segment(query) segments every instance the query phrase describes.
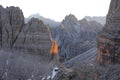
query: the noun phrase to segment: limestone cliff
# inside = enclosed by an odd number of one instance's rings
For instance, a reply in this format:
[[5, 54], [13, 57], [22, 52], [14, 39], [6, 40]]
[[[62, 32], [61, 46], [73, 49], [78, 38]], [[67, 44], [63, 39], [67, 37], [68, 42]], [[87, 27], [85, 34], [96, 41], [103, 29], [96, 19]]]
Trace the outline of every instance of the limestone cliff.
[[76, 56], [77, 55], [78, 55], [96, 46], [96, 37], [97, 33], [101, 30], [102, 27], [103, 26], [95, 21], [87, 21], [85, 18], [81, 20], [78, 20], [74, 15], [70, 14], [71, 15], [67, 15], [63, 21], [62, 21], [60, 26], [58, 27], [53, 28], [51, 29], [51, 33], [53, 37], [54, 38], [55, 38], [59, 46], [59, 52], [61, 59], [62, 60], [66, 59], [67, 60]]
[[97, 37], [98, 53], [97, 58], [97, 62], [104, 64], [116, 63], [120, 63], [120, 7], [119, 3], [120, 5], [120, 0], [111, 0], [111, 2], [107, 17], [105, 26], [104, 27], [100, 33], [99, 33]]
[[13, 45], [17, 39], [18, 36], [21, 31], [22, 28], [24, 24], [24, 17], [22, 11], [21, 12], [20, 8], [11, 6], [12, 7], [7, 7], [5, 10], [1, 5], [0, 8], [0, 37], [1, 35], [0, 40], [0, 46], [3, 48], [12, 48], [13, 46]]
[[25, 25], [24, 26], [21, 32], [18, 37], [18, 38], [15, 43], [14, 46], [15, 49], [18, 50], [24, 51], [29, 53], [41, 55], [41, 58], [42, 56], [47, 57], [48, 54], [49, 56], [49, 52], [51, 45], [50, 35], [48, 27], [45, 25], [44, 24], [42, 21], [35, 18], [33, 18]]
[[33, 18], [27, 23], [25, 25], [24, 21], [24, 17], [22, 11], [19, 7], [15, 7], [11, 6], [12, 7], [3, 8], [1, 5], [0, 7], [0, 47], [3, 49], [11, 49], [9, 50], [13, 49], [23, 51], [30, 53], [37, 54], [45, 55], [49, 54], [50, 47], [51, 45], [49, 29], [42, 21], [37, 19]]
[[19, 7], [15, 7], [11, 6], [12, 7], [3, 8], [1, 5], [0, 8], [0, 80], [37, 80], [41, 80], [49, 75], [53, 67], [55, 66], [53, 61], [49, 61], [50, 57], [49, 54], [50, 56], [49, 52], [51, 45], [50, 35], [48, 26], [45, 25], [42, 21], [35, 18], [32, 18], [29, 22], [25, 24], [24, 21], [24, 17], [22, 11]]

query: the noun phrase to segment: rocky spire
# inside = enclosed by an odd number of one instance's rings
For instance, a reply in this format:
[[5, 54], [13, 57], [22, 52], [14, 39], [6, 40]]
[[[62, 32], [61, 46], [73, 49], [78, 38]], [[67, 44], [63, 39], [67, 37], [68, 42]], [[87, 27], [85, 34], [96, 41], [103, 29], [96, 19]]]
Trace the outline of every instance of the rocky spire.
[[0, 33], [1, 31], [0, 35], [1, 33], [1, 38], [0, 42], [1, 42], [0, 46], [6, 48], [12, 48], [14, 43], [15, 43], [16, 40], [18, 36], [21, 31], [22, 28], [24, 24], [24, 17], [22, 11], [19, 7], [15, 7], [11, 6], [12, 7], [3, 8], [1, 5], [0, 7], [0, 31], [1, 29]]
[[97, 58], [97, 62], [104, 64], [119, 63], [120, 63], [120, 0], [111, 0], [111, 2], [107, 17], [106, 23], [104, 27], [100, 33], [98, 34], [97, 39], [98, 51]]
[[1, 5], [0, 8], [0, 47], [4, 49], [13, 49], [23, 51], [27, 51], [25, 52], [39, 54], [43, 56], [45, 55], [45, 56], [49, 54], [49, 52], [51, 44], [50, 35], [49, 31], [48, 26], [45, 25], [42, 21], [35, 18], [32, 18], [26, 25], [24, 22], [24, 17], [21, 9], [18, 7], [10, 6], [12, 7], [3, 8]]
[[[45, 25], [41, 20], [34, 18], [32, 18], [24, 27], [19, 35], [17, 40], [14, 45], [14, 48], [17, 50], [26, 51], [24, 52], [28, 51], [26, 52], [34, 54], [42, 55], [42, 57], [47, 57], [48, 56], [49, 58], [49, 52], [51, 45], [50, 35], [48, 26]], [[46, 59], [48, 58], [44, 58]]]

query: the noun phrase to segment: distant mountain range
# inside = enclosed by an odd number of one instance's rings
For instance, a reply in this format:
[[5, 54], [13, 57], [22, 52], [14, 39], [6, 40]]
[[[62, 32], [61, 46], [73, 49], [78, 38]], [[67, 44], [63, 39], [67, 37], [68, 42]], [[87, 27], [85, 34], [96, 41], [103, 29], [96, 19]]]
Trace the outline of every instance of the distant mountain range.
[[43, 21], [44, 23], [45, 24], [51, 26], [49, 27], [54, 27], [60, 25], [60, 22], [57, 22], [51, 19], [40, 16], [37, 12], [37, 14], [33, 14], [31, 15], [27, 18], [25, 18], [25, 23], [27, 23], [30, 19], [34, 17], [35, 18], [37, 18]]
[[52, 37], [56, 40], [59, 47], [59, 54], [61, 57], [61, 59], [67, 59], [65, 58], [69, 59], [86, 51], [90, 49], [91, 48], [96, 46], [96, 36], [97, 34], [102, 28], [105, 23], [105, 17], [90, 17], [88, 16], [80, 20], [79, 20], [72, 14], [65, 16], [65, 19], [61, 22], [57, 22], [53, 20], [46, 18], [43, 17], [38, 14], [34, 14], [25, 19], [26, 24], [32, 17], [37, 18], [43, 21], [44, 23], [44, 24], [48, 25], [51, 33]]
[[95, 16], [91, 17], [89, 16], [84, 17], [89, 21], [90, 21], [94, 20], [103, 25], [105, 24], [106, 18], [105, 16]]
[[61, 57], [63, 60], [66, 59], [68, 60], [69, 59], [86, 51], [90, 49], [91, 48], [96, 46], [96, 36], [98, 32], [102, 29], [103, 25], [102, 25], [94, 20], [89, 21], [86, 19], [85, 18], [81, 20], [78, 20], [74, 15], [70, 14], [71, 15], [67, 15], [63, 21], [62, 21], [60, 26], [56, 27], [51, 27], [50, 29], [52, 36], [57, 42], [59, 46], [59, 53]]
[[[43, 22], [51, 27], [54, 27], [60, 25], [60, 22], [57, 22], [51, 19], [43, 17], [42, 15], [41, 17], [39, 13], [34, 14], [31, 15], [27, 18], [25, 18], [25, 23], [27, 23], [32, 17], [37, 18], [43, 21]], [[94, 17], [88, 16], [83, 17], [88, 20], [86, 21], [95, 21], [103, 25], [105, 24], [106, 18], [105, 16], [92, 16]]]

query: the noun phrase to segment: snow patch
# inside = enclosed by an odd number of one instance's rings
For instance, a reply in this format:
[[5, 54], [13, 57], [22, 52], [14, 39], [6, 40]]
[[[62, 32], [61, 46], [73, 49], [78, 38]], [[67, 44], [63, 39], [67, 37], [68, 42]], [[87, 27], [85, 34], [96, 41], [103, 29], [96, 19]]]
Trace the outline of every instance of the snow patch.
[[51, 76], [48, 76], [47, 78], [48, 80], [51, 79]]
[[32, 79], [34, 76], [35, 75], [31, 75]]
[[94, 64], [90, 63], [89, 64], [90, 66], [94, 66]]
[[45, 80], [45, 77], [43, 77], [42, 80]]
[[7, 77], [7, 72], [5, 72], [5, 76]]
[[52, 73], [51, 79], [53, 79], [58, 72], [59, 72], [59, 68], [58, 67], [54, 67]]

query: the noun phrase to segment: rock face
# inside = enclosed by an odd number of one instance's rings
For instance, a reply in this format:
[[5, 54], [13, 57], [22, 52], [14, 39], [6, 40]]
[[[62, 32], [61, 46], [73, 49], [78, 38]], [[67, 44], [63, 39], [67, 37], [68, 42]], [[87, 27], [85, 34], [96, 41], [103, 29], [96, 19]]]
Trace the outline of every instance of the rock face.
[[[72, 79], [71, 80], [74, 80], [75, 77], [78, 76], [79, 76], [79, 79], [77, 80], [119, 80], [120, 78], [120, 64], [108, 65], [110, 63], [120, 63], [120, 21], [119, 23], [120, 19], [119, 13], [120, 5], [120, 1], [118, 0], [111, 0], [110, 9], [107, 16], [107, 20], [105, 26], [99, 34], [98, 33], [97, 40], [98, 50], [97, 55], [97, 62], [102, 64], [106, 64], [105, 66], [101, 66], [95, 62], [88, 62], [91, 61], [90, 58], [95, 59], [94, 56], [95, 58], [94, 54], [96, 53], [97, 49], [91, 49], [91, 50], [72, 59], [68, 61], [69, 65], [70, 63], [74, 63], [72, 70], [77, 72], [78, 75], [77, 75]], [[64, 72], [58, 75], [58, 79], [55, 80], [57, 80], [61, 79], [62, 80], [66, 79], [70, 80], [69, 77], [70, 76], [66, 77], [60, 75], [64, 75], [66, 72], [65, 70]], [[84, 22], [85, 24], [85, 19]], [[79, 61], [76, 61], [77, 60]]]
[[25, 24], [24, 21], [24, 17], [22, 11], [17, 7], [11, 7], [3, 8], [1, 5], [0, 7], [0, 80], [30, 80], [34, 79], [38, 80], [42, 80], [42, 78], [46, 77], [51, 74], [50, 73], [53, 67], [54, 62], [52, 60], [50, 63], [46, 63], [49, 61], [50, 57], [49, 51], [51, 46], [50, 34], [48, 26], [45, 25], [42, 21], [35, 18], [32, 18], [29, 22]]
[[111, 2], [109, 10], [107, 17], [106, 23], [104, 27], [100, 33], [99, 33], [97, 37], [98, 53], [97, 58], [97, 62], [104, 64], [116, 63], [120, 63], [120, 14], [119, 16], [120, 12], [120, 7], [119, 3], [120, 5], [120, 0], [111, 0]]
[[48, 30], [49, 30], [47, 26], [43, 24], [43, 23], [42, 21], [35, 18], [32, 18], [24, 27], [19, 35], [17, 40], [16, 41], [14, 45], [14, 48], [17, 50], [21, 50], [25, 51], [29, 53], [32, 53], [42, 55], [42, 56], [47, 57], [47, 55], [49, 55], [50, 46], [51, 46], [50, 34]]
[[49, 25], [50, 30], [53, 38], [57, 41], [57, 43], [59, 46], [59, 53], [61, 57], [61, 59], [65, 60], [64, 59], [64, 58], [69, 59], [84, 52], [85, 51], [86, 51], [95, 46], [95, 41], [96, 43], [95, 39], [97, 38], [95, 38], [97, 33], [99, 32], [102, 27], [102, 25], [98, 23], [97, 22], [92, 20], [88, 21], [87, 19], [78, 20], [75, 16], [71, 14], [66, 16], [64, 20], [60, 23], [59, 21], [59, 23], [52, 20], [51, 20], [44, 18], [38, 14], [34, 14], [36, 15], [32, 15], [24, 20], [26, 20], [26, 21], [32, 18], [32, 17], [40, 19], [46, 24]]
[[101, 66], [95, 63], [97, 62], [95, 62], [96, 58], [97, 48], [93, 48], [89, 50], [82, 54], [71, 59], [64, 64], [68, 67], [69, 67], [69, 70], [72, 70], [72, 73], [67, 71], [68, 70], [60, 71], [59, 74], [56, 75], [55, 80], [119, 80], [120, 76], [119, 77], [120, 71], [120, 64], [111, 65]]
[[17, 7], [7, 7], [5, 10], [1, 5], [0, 8], [1, 9], [0, 12], [1, 13], [0, 16], [0, 27], [1, 33], [1, 37], [0, 41], [1, 39], [0, 43], [1, 42], [0, 46], [4, 48], [12, 48], [13, 46], [13, 45], [17, 39], [18, 36], [24, 24], [24, 17], [22, 11]]
[[51, 19], [47, 18], [45, 18], [39, 15], [39, 13], [35, 14], [30, 15], [28, 18], [25, 18], [25, 23], [26, 23], [32, 18], [38, 18], [38, 19], [43, 21], [44, 23], [45, 24], [50, 26], [48, 27], [55, 27], [60, 25], [60, 22], [57, 22]]
[[93, 21], [94, 20], [98, 22], [104, 26], [106, 21], [106, 16], [99, 16], [101, 17], [97, 16], [89, 17], [91, 16], [85, 16], [85, 18], [89, 21]]
[[74, 15], [70, 14], [71, 15], [67, 15], [63, 21], [62, 21], [60, 26], [55, 28], [51, 28], [51, 32], [54, 39], [56, 39], [57, 42], [59, 46], [59, 53], [61, 57], [62, 60], [67, 59], [67, 60], [86, 51], [93, 47], [95, 47], [95, 41], [96, 43], [95, 38], [97, 33], [101, 30], [102, 27], [103, 26], [95, 21], [88, 21], [85, 19], [80, 20], [78, 21], [76, 17]]
[[4, 9], [1, 5], [0, 7], [0, 44], [1, 48], [6, 49], [14, 49], [22, 51], [25, 51], [31, 53], [37, 54], [46, 55], [45, 53], [49, 54], [50, 45], [51, 47], [50, 35], [48, 27], [40, 20], [33, 18], [26, 24], [24, 22], [24, 17], [22, 11], [17, 7], [8, 7]]

